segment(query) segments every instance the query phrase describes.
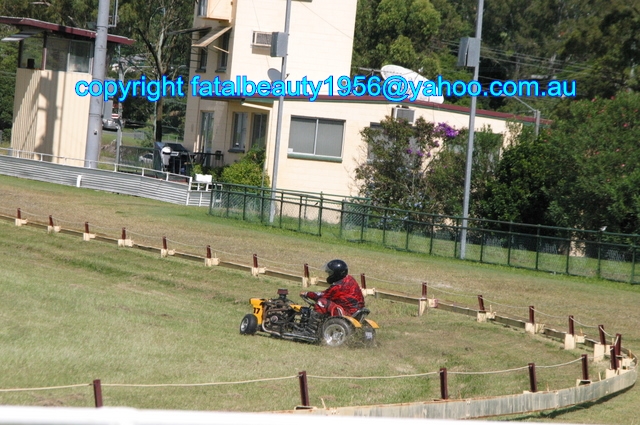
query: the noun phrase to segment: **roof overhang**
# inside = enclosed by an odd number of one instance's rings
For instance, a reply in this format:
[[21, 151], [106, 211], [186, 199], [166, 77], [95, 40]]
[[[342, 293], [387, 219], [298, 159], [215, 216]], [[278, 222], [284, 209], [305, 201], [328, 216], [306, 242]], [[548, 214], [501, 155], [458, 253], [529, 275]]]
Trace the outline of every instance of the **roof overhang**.
[[[359, 104], [376, 104], [399, 105], [424, 109], [430, 109], [462, 114], [470, 115], [470, 107], [462, 106], [451, 104], [444, 104], [422, 101], [412, 101], [407, 100], [400, 102], [391, 101], [383, 96], [358, 96], [354, 95], [344, 96], [340, 96], [318, 95], [315, 102], [319, 103], [324, 102], [329, 102]], [[261, 109], [260, 104], [268, 105], [279, 100], [278, 96], [214, 96], [200, 96], [200, 99], [214, 101], [238, 101], [244, 106], [255, 107]], [[476, 115], [503, 120], [514, 120], [520, 122], [527, 122], [534, 123], [536, 118], [508, 113], [477, 109]], [[286, 101], [309, 102], [309, 98], [298, 96], [286, 96], [282, 99]], [[542, 119], [541, 124], [550, 125], [553, 121]]]
[[[0, 24], [16, 26], [20, 29], [19, 33], [5, 38], [1, 41], [20, 41], [43, 31], [49, 31], [54, 33], [71, 35], [82, 38], [91, 39], [96, 39], [96, 32], [84, 29], [60, 25], [52, 23], [29, 18], [12, 17], [4, 16], [0, 16]], [[107, 38], [108, 42], [119, 44], [131, 45], [136, 41], [126, 37], [108, 34]]]
[[192, 44], [192, 47], [202, 48], [206, 47], [221, 36], [232, 28], [230, 25], [226, 27], [218, 27], [213, 29], [208, 33], [204, 36]]
[[44, 30], [36, 28], [28, 28], [22, 30], [18, 33], [6, 37], [0, 40], [0, 41], [11, 42], [18, 42], [30, 37], [38, 34], [43, 32]]
[[209, 30], [213, 27], [209, 26], [199, 26], [201, 27], [196, 27], [185, 29], [169, 32], [168, 35], [174, 35], [191, 33], [199, 31], [202, 31]]

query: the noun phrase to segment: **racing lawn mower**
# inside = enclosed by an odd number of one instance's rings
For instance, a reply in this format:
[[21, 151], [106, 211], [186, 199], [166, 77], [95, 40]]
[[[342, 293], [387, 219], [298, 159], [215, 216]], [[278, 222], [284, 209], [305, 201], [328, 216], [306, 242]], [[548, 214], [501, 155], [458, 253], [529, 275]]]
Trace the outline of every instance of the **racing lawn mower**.
[[240, 334], [251, 335], [261, 332], [279, 338], [290, 340], [320, 344], [328, 346], [337, 347], [353, 342], [359, 342], [368, 347], [374, 346], [376, 331], [379, 327], [377, 323], [367, 318], [370, 311], [366, 308], [362, 308], [351, 316], [336, 316], [322, 315], [313, 311], [315, 301], [307, 297], [303, 297], [308, 306], [297, 304], [287, 298], [288, 289], [279, 289], [277, 298], [267, 299], [251, 298], [250, 302], [253, 308], [253, 313], [245, 315], [240, 324]]

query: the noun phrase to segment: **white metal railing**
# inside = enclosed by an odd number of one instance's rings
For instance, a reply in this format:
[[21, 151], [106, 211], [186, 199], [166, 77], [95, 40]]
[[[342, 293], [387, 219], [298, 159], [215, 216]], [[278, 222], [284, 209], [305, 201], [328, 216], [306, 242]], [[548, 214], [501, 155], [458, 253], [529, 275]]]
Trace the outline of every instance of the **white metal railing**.
[[[83, 168], [84, 161], [71, 158], [58, 157], [51, 155], [0, 148], [0, 174], [52, 183], [143, 197], [176, 204], [191, 206], [208, 206], [211, 192], [197, 191], [197, 187], [193, 187], [193, 178], [187, 176], [139, 167], [102, 162], [100, 168]], [[69, 164], [75, 160], [76, 164]]]
[[[307, 425], [325, 425], [328, 420], [337, 425], [425, 425], [425, 419], [339, 416], [332, 416], [329, 420], [326, 416], [292, 414], [288, 413], [243, 413], [200, 411], [146, 410], [118, 407], [84, 408], [56, 407], [34, 407], [0, 406], [0, 424], [23, 425], [215, 425], [299, 425], [303, 423]], [[459, 421], [449, 420], [437, 420], [429, 419], [427, 423], [435, 425], [457, 425]], [[498, 422], [477, 421], [473, 424], [498, 424]]]
[[[85, 159], [81, 159], [69, 157], [58, 156], [51, 154], [7, 148], [0, 148], [0, 155], [10, 156], [15, 158], [26, 159], [42, 162], [50, 162], [68, 166], [84, 168]], [[115, 172], [119, 172], [124, 169], [133, 170], [138, 174], [144, 177], [152, 177], [157, 178], [158, 173], [163, 175], [165, 181], [175, 181], [188, 183], [190, 187], [192, 184], [192, 177], [143, 167], [120, 164], [114, 162], [98, 161], [91, 161], [99, 166], [102, 165], [106, 167], [100, 169], [109, 170]]]

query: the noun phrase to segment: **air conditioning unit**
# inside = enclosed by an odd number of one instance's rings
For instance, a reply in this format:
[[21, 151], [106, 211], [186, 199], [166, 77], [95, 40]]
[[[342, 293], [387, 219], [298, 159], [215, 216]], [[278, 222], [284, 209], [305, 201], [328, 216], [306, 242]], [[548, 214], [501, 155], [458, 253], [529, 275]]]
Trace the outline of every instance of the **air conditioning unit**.
[[415, 117], [415, 111], [414, 109], [398, 107], [394, 107], [392, 111], [392, 114], [393, 118], [398, 119], [402, 119], [407, 120], [409, 124], [413, 124]]
[[252, 42], [252, 46], [261, 47], [270, 47], [271, 45], [272, 37], [272, 33], [270, 32], [266, 32], [254, 31], [253, 33]]

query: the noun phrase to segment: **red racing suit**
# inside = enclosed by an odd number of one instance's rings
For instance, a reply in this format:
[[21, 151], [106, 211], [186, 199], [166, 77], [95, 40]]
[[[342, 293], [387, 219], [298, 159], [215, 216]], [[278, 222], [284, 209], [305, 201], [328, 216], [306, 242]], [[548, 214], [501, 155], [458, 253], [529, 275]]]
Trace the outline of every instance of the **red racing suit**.
[[308, 297], [317, 301], [314, 310], [319, 313], [333, 316], [352, 315], [357, 311], [365, 306], [364, 298], [359, 286], [352, 276], [349, 275], [331, 285], [328, 289], [322, 292], [307, 292]]

